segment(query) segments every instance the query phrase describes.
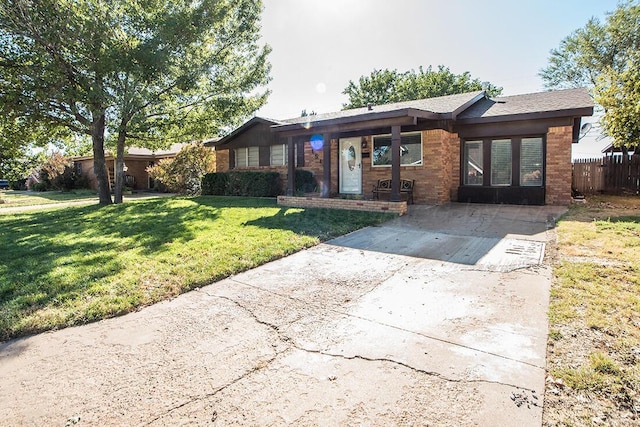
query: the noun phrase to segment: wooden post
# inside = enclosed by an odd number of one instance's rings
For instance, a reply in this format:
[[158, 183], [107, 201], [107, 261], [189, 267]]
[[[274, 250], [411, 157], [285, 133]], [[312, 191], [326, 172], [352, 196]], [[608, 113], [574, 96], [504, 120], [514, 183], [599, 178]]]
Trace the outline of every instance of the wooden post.
[[323, 136], [323, 181], [321, 191], [321, 198], [329, 198], [331, 189], [331, 134], [325, 133]]
[[395, 202], [401, 201], [400, 194], [400, 156], [401, 134], [401, 127], [397, 125], [392, 127], [392, 142], [391, 146], [392, 154], [392, 160], [391, 175], [392, 183], [391, 188], [390, 201]]
[[290, 135], [287, 139], [288, 153], [288, 160], [287, 193], [286, 191], [287, 196], [295, 196], [295, 145], [293, 139]]

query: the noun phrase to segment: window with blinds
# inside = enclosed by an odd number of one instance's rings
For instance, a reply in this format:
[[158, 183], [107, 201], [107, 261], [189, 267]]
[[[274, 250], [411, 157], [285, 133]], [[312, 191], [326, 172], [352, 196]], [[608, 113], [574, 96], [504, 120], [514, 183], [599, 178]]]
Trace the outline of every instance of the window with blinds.
[[237, 148], [239, 149], [235, 149], [235, 168], [246, 168], [247, 166], [247, 148]]
[[255, 146], [251, 147], [247, 147], [247, 165], [250, 167], [255, 167], [259, 166], [259, 147]]
[[254, 147], [239, 148], [235, 150], [235, 167], [238, 168], [255, 167], [259, 166], [259, 147], [253, 146]]
[[282, 144], [278, 145], [274, 145], [270, 147], [270, 166], [282, 166], [287, 164], [287, 159], [288, 155], [287, 150], [287, 144]]
[[512, 182], [512, 150], [511, 139], [491, 140], [491, 186], [509, 186]]
[[466, 141], [464, 147], [464, 185], [483, 185], [483, 141]]
[[522, 138], [520, 150], [520, 186], [543, 186], [543, 143], [542, 138], [538, 137], [536, 138]]

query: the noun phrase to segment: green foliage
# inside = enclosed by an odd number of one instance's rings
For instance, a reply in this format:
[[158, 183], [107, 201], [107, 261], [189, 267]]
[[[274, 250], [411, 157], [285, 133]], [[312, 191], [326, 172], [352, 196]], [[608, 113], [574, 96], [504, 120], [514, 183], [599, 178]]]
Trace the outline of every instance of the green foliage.
[[640, 58], [638, 53], [640, 49], [640, 4], [633, 2], [619, 4], [616, 10], [608, 15], [604, 24], [594, 17], [582, 28], [577, 30], [562, 41], [559, 48], [552, 50], [548, 66], [539, 72], [547, 88], [587, 87], [593, 91], [595, 100], [605, 110], [602, 122], [604, 131], [613, 138], [616, 146], [637, 147], [640, 143]]
[[313, 174], [311, 171], [304, 170], [300, 169], [295, 169], [295, 188], [296, 192], [306, 193], [316, 191], [317, 187], [317, 183]]
[[548, 66], [540, 71], [540, 75], [544, 81], [546, 87], [551, 89], [558, 88], [585, 87], [592, 88], [597, 85], [598, 76], [609, 69], [620, 71], [626, 68], [629, 58], [640, 49], [640, 5], [628, 2], [619, 5], [616, 10], [608, 15], [605, 24], [601, 23], [597, 18], [590, 19], [584, 27], [577, 30], [561, 41], [559, 48], [551, 50]]
[[23, 153], [16, 153], [14, 157], [1, 159], [0, 164], [0, 176], [8, 180], [12, 183], [19, 183], [24, 181], [31, 173], [45, 162], [46, 158], [45, 154], [43, 152], [33, 153], [29, 153], [31, 147], [26, 147]]
[[229, 185], [229, 174], [225, 172], [214, 173], [212, 172], [204, 175], [202, 179], [202, 195], [215, 195], [222, 196], [227, 194], [227, 189]]
[[441, 64], [436, 72], [429, 66], [426, 70], [420, 67], [417, 73], [413, 70], [405, 72], [399, 72], [395, 70], [375, 70], [368, 76], [361, 76], [357, 83], [351, 81], [342, 93], [349, 96], [349, 103], [344, 105], [345, 109], [363, 107], [369, 104], [376, 105], [388, 103], [421, 99], [482, 90], [485, 85], [488, 96], [496, 96], [502, 93], [502, 88], [489, 83], [484, 83], [477, 78], [473, 79], [468, 71], [458, 76]]
[[205, 0], [182, 1], [154, 0], [145, 2], [85, 0], [62, 2], [22, 0], [5, 2], [0, 7], [0, 116], [19, 121], [25, 130], [37, 125], [49, 129], [65, 128], [77, 135], [91, 136], [101, 204], [110, 204], [106, 167], [103, 161], [105, 139], [122, 153], [128, 139], [135, 138], [136, 145], [155, 148], [177, 141], [186, 141], [214, 136], [240, 122], [265, 103], [268, 92], [259, 89], [269, 81], [268, 46], [259, 46], [260, 1], [248, 0], [231, 1]]
[[603, 107], [606, 112], [602, 119], [601, 123], [607, 134], [613, 138], [616, 145], [631, 148], [636, 148], [640, 146], [640, 54], [636, 53], [629, 60], [625, 69], [618, 71], [610, 68], [601, 74], [595, 89], [595, 100]]
[[185, 146], [176, 154], [175, 158], [163, 159], [157, 165], [147, 168], [150, 177], [163, 184], [169, 191], [184, 194], [196, 194], [200, 193], [202, 180], [203, 176], [215, 169], [215, 155], [212, 150], [200, 144], [190, 144]]
[[253, 197], [274, 197], [282, 193], [282, 185], [279, 172], [237, 171], [227, 172], [211, 173], [203, 178], [203, 194], [214, 195], [240, 196]]
[[33, 184], [31, 188], [35, 191], [46, 191], [50, 190], [67, 191], [79, 188], [87, 188], [88, 184], [86, 177], [77, 175], [73, 167], [72, 161], [59, 153], [54, 153], [40, 166], [37, 173], [39, 182]]

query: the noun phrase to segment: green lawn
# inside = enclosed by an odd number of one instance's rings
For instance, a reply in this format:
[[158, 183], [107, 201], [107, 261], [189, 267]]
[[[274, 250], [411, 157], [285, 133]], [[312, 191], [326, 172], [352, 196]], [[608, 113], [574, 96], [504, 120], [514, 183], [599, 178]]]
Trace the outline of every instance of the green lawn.
[[390, 219], [390, 214], [317, 209], [302, 209], [278, 207], [273, 199], [204, 197], [150, 199], [103, 207], [96, 205], [0, 216], [0, 315], [0, 340], [37, 332], [88, 322], [131, 311], [138, 307], [153, 303], [314, 245], [323, 240]]
[[43, 192], [21, 191], [0, 191], [0, 210], [4, 208], [19, 206], [26, 206], [52, 204], [84, 200], [98, 199], [95, 191], [91, 190], [76, 190], [68, 192], [52, 191]]

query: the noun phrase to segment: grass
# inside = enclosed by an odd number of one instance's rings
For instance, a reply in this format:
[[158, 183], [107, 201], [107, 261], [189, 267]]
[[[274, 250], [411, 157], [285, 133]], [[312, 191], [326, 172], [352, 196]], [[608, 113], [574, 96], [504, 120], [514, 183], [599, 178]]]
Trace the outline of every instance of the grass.
[[572, 409], [563, 413], [561, 405], [545, 406], [546, 425], [576, 425], [591, 424], [595, 421], [613, 425], [627, 425], [640, 422], [640, 314], [640, 197], [606, 197], [602, 196], [589, 198], [586, 204], [573, 206], [558, 224], [558, 259], [554, 267], [555, 281], [551, 291], [548, 367], [552, 377], [561, 380], [567, 387], [560, 396]]
[[0, 247], [7, 248], [0, 259], [0, 340], [92, 321], [123, 313], [173, 296], [314, 245], [323, 240], [390, 219], [388, 214], [317, 209], [298, 209], [278, 207], [273, 199], [196, 197], [151, 199], [104, 207], [94, 206], [73, 207], [45, 212], [34, 212], [0, 216]]
[[26, 206], [52, 204], [84, 200], [97, 199], [97, 195], [95, 191], [91, 190], [75, 190], [66, 192], [54, 191], [43, 192], [11, 191], [4, 191], [0, 192], [0, 210], [7, 207]]

